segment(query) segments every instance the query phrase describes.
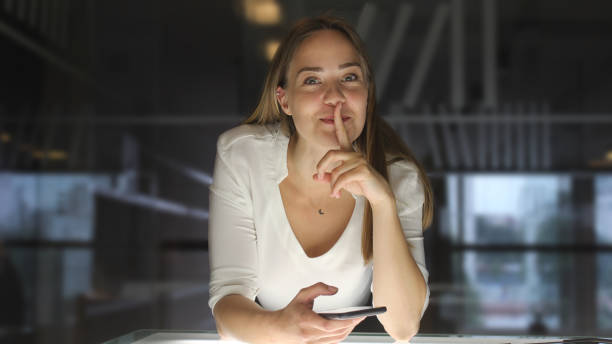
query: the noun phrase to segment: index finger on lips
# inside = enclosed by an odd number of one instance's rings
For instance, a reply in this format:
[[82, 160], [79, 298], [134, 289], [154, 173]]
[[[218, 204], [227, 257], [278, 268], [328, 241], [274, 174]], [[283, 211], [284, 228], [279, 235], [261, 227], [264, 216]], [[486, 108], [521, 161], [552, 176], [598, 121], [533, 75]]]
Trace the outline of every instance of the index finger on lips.
[[341, 150], [352, 150], [352, 146], [348, 137], [348, 134], [344, 125], [341, 114], [342, 103], [338, 102], [334, 110], [334, 117], [335, 131]]

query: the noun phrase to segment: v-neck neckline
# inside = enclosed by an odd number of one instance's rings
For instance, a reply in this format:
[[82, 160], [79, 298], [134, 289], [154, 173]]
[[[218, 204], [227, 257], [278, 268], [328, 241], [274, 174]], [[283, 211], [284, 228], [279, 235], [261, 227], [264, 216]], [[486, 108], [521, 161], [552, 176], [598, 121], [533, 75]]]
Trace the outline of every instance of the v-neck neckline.
[[331, 247], [326, 251], [323, 254], [313, 257], [308, 256], [298, 239], [292, 227], [287, 214], [283, 200], [282, 194], [280, 189], [280, 185], [287, 176], [288, 178], [287, 156], [288, 152], [289, 137], [285, 135], [279, 130], [276, 134], [283, 137], [277, 137], [280, 146], [280, 155], [276, 185], [277, 204], [282, 210], [281, 216], [282, 218], [283, 230], [287, 231], [287, 236], [290, 243], [296, 250], [292, 250], [296, 252], [303, 258], [312, 261], [321, 260], [333, 253], [342, 243], [348, 235], [347, 232], [353, 227], [356, 220], [357, 211], [361, 208], [361, 198], [351, 194], [355, 200], [354, 207], [348, 222], [342, 233]]
[[312, 261], [321, 260], [330, 255], [340, 246], [348, 235], [349, 231], [354, 225], [358, 209], [361, 208], [361, 198], [356, 196], [354, 207], [348, 222], [342, 232], [342, 233], [330, 248], [322, 254], [311, 258], [305, 251], [303, 246], [299, 241], [292, 227], [287, 214], [280, 189], [280, 182], [277, 186], [277, 202], [282, 210], [281, 214], [283, 225], [281, 230], [287, 231], [287, 236], [291, 245], [296, 249], [291, 251], [297, 252], [304, 259]]

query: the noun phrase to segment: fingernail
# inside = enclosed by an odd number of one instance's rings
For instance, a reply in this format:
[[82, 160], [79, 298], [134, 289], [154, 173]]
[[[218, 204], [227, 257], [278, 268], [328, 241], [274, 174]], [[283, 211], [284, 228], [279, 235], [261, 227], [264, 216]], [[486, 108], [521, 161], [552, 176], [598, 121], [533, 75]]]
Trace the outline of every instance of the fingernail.
[[328, 290], [332, 292], [337, 292], [338, 290], [338, 288], [333, 286], [328, 286]]

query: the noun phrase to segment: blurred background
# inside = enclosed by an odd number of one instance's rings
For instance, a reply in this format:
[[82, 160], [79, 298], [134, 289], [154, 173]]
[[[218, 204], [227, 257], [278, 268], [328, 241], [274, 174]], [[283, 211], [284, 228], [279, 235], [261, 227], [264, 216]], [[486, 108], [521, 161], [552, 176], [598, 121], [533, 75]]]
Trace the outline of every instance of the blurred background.
[[422, 320], [421, 333], [593, 335], [612, 337], [612, 2], [603, 0], [425, 0], [403, 1], [245, 0], [223, 1], [187, 0], [0, 0], [0, 343], [97, 343], [140, 328], [212, 330], [215, 326], [208, 305], [208, 199], [217, 135], [242, 121], [255, 106], [270, 57], [295, 19], [331, 11], [353, 24], [366, 42], [376, 76], [380, 114], [398, 131], [426, 167], [435, 189], [436, 213], [433, 226], [425, 232], [431, 294], [430, 305]]

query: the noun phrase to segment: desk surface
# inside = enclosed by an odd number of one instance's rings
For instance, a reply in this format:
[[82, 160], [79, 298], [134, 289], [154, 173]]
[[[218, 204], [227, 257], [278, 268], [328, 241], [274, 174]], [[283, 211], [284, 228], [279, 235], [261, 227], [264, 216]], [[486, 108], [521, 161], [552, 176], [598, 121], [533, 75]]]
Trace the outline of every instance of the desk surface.
[[[552, 344], [557, 343], [580, 343], [584, 344], [605, 343], [612, 343], [611, 339], [590, 340], [586, 338], [570, 337], [540, 337], [518, 336], [483, 336], [461, 335], [434, 335], [420, 334], [412, 339], [410, 343], [429, 344], [443, 344], [459, 343], [482, 344], [517, 344], [548, 343]], [[109, 341], [103, 344], [158, 344], [165, 343], [172, 344], [219, 343], [228, 344], [237, 342], [225, 341], [220, 341], [217, 333], [209, 331], [180, 331], [158, 330], [138, 330]], [[353, 333], [343, 341], [349, 343], [375, 344], [376, 343], [394, 343], [393, 339], [387, 335], [379, 333]]]

